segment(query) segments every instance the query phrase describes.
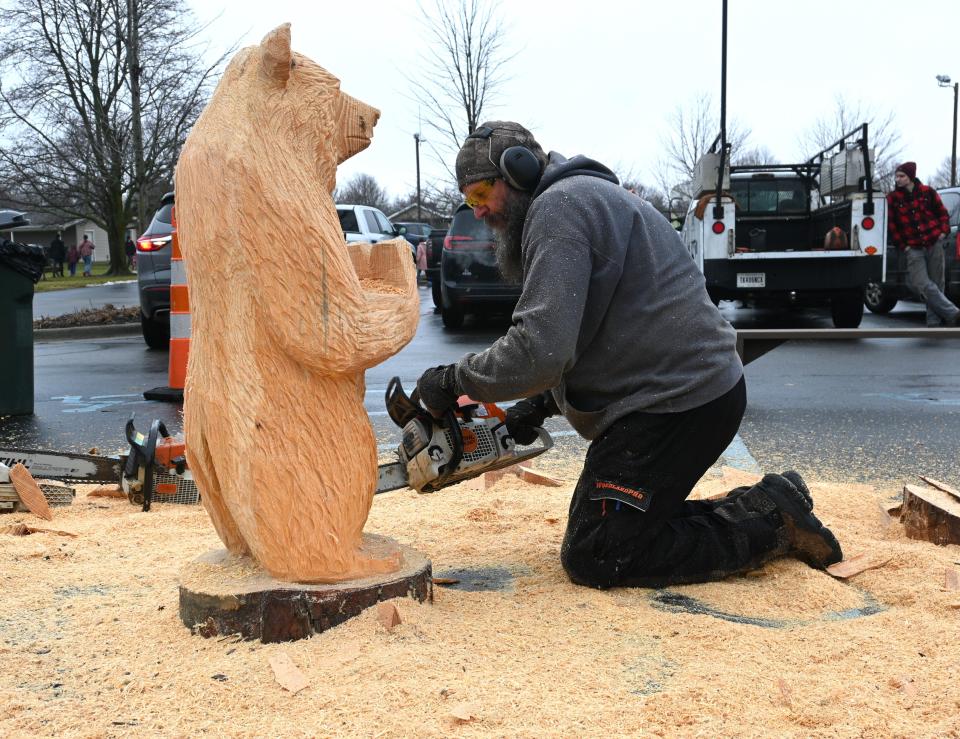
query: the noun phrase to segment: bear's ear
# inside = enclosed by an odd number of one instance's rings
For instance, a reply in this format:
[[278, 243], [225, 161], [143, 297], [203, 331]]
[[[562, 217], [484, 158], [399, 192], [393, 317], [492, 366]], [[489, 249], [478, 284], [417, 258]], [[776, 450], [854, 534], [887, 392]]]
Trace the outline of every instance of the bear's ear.
[[290, 24], [286, 23], [278, 27], [266, 35], [261, 43], [260, 48], [261, 69], [268, 78], [274, 80], [282, 86], [285, 86], [289, 78], [291, 66]]

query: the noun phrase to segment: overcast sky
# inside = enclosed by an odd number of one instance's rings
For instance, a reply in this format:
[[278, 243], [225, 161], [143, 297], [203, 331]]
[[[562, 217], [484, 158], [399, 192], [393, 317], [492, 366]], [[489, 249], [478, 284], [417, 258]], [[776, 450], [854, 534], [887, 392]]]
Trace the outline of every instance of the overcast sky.
[[[506, 24], [506, 47], [516, 54], [508, 68], [510, 78], [484, 117], [518, 120], [532, 130], [543, 147], [569, 155], [585, 153], [649, 185], [657, 184], [655, 174], [671, 112], [708, 92], [720, 104], [721, 2], [717, 0], [547, 2], [539, 0], [501, 2], [499, 12]], [[937, 88], [936, 74], [960, 78], [960, 2], [956, 0], [806, 0], [800, 3], [765, 0], [729, 0], [728, 117], [751, 131], [750, 145], [767, 147], [780, 162], [800, 159], [799, 137], [818, 119], [833, 112], [837, 94], [882, 113], [894, 112], [906, 159], [916, 160], [920, 178], [927, 181], [951, 150], [953, 90]], [[208, 34], [214, 47], [256, 44], [272, 27], [291, 21], [293, 47], [341, 78], [341, 89], [381, 110], [371, 147], [341, 165], [337, 177], [341, 184], [360, 171], [372, 175], [395, 197], [415, 189], [415, 131], [430, 139], [430, 130], [421, 124], [406, 75], [415, 75], [426, 38], [417, 3], [410, 0], [319, 0], [189, 0], [200, 21], [213, 21]], [[421, 181], [444, 176], [425, 143], [421, 149]]]

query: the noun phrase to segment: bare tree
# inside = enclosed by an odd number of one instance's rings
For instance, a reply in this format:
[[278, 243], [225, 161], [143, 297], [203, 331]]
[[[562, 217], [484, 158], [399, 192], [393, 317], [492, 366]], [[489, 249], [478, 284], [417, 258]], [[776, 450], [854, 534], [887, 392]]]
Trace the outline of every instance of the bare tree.
[[126, 273], [125, 232], [132, 220], [143, 230], [148, 211], [145, 198], [170, 186], [181, 144], [205, 102], [213, 78], [227, 54], [206, 65], [202, 60], [206, 50], [197, 41], [204, 28], [191, 22], [191, 14], [183, 0], [9, 0], [0, 7], [0, 25], [17, 32], [4, 34], [0, 42], [0, 132], [9, 143], [0, 149], [0, 159], [19, 207], [92, 220], [109, 234], [110, 274]]
[[[676, 197], [693, 197], [689, 187], [693, 178], [695, 165], [716, 139], [720, 132], [719, 114], [715, 111], [710, 94], [703, 93], [698, 96], [685, 106], [677, 106], [668, 117], [669, 134], [660, 140], [664, 155], [659, 164], [657, 179], [661, 190]], [[731, 146], [731, 158], [736, 160], [739, 151], [745, 147], [751, 131], [730, 120], [727, 127], [726, 140]]]
[[930, 179], [929, 185], [935, 188], [941, 188], [950, 186], [951, 180], [952, 155], [947, 155], [942, 161]]
[[762, 145], [743, 149], [731, 153], [732, 165], [739, 166], [779, 164], [780, 162], [767, 147]]
[[883, 190], [893, 189], [893, 174], [903, 150], [900, 134], [895, 125], [895, 119], [892, 111], [884, 112], [859, 102], [851, 102], [838, 94], [835, 98], [835, 107], [832, 114], [819, 119], [801, 136], [800, 145], [808, 157], [829, 146], [864, 123], [868, 123], [869, 146], [875, 150], [874, 171], [874, 181]]
[[390, 199], [386, 190], [377, 181], [373, 176], [364, 173], [360, 173], [353, 176], [342, 188], [338, 188], [334, 194], [334, 200], [338, 203], [346, 203], [371, 206], [383, 211], [388, 211], [390, 204]]
[[433, 0], [429, 5], [423, 4], [420, 8], [427, 37], [419, 47], [422, 51], [422, 60], [415, 75], [407, 77], [413, 86], [413, 96], [426, 114], [426, 124], [438, 134], [428, 138], [430, 150], [453, 177], [452, 154], [458, 150], [464, 138], [481, 123], [499, 88], [506, 80], [503, 70], [513, 55], [506, 53], [504, 27], [497, 16], [498, 5], [492, 0]]

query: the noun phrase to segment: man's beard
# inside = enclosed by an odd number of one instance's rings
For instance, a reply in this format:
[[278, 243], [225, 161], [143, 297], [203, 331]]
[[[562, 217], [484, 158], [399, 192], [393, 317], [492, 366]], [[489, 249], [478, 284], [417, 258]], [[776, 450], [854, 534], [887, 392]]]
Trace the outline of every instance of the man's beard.
[[510, 191], [507, 196], [503, 213], [493, 217], [487, 216], [484, 220], [494, 233], [496, 259], [500, 273], [508, 283], [521, 283], [523, 274], [521, 246], [524, 223], [533, 198], [531, 194], [520, 191]]

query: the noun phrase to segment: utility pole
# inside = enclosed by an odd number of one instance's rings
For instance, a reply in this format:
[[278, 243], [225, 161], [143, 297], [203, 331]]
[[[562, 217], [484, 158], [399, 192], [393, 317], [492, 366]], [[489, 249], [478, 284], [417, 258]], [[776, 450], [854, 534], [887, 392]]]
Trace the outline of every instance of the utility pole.
[[143, 134], [141, 116], [142, 111], [140, 89], [141, 69], [139, 59], [139, 0], [127, 0], [127, 33], [127, 49], [131, 98], [131, 115], [134, 170], [137, 198], [137, 237], [141, 235], [145, 227], [146, 212], [145, 191], [146, 187], [144, 167]]
[[417, 220], [422, 222], [421, 209], [421, 192], [420, 169], [420, 162], [419, 151], [421, 140], [421, 134], [418, 132], [413, 134], [415, 142], [416, 166], [416, 183]]
[[[950, 183], [951, 187], [956, 186], [957, 182], [957, 137], [958, 115], [958, 92], [960, 92], [960, 83], [954, 82], [952, 86], [954, 93], [953, 118], [952, 141], [951, 168], [951, 176]], [[938, 86], [943, 87], [951, 87], [951, 77], [944, 75], [937, 75]]]

